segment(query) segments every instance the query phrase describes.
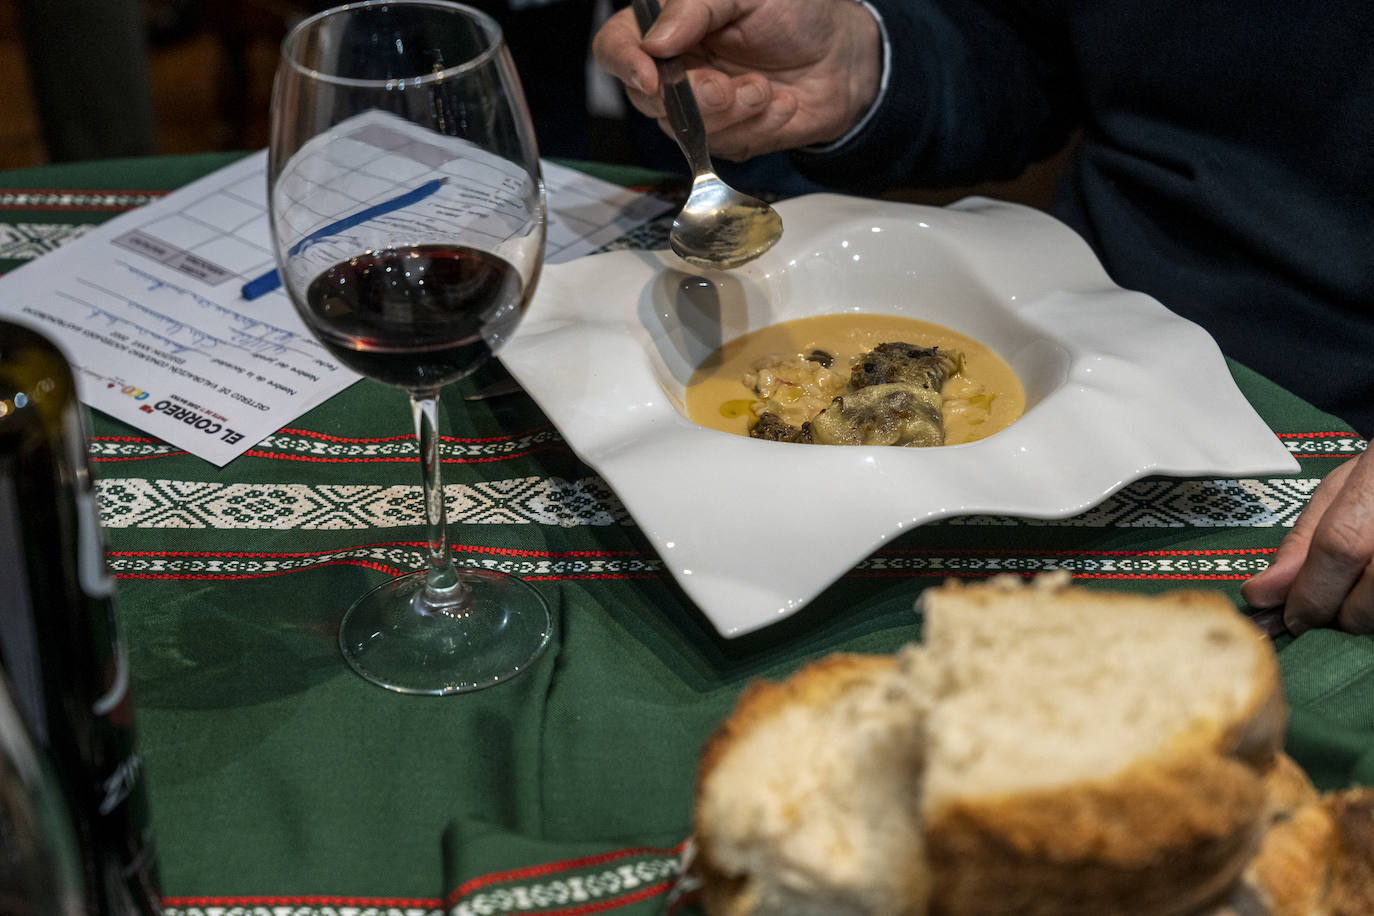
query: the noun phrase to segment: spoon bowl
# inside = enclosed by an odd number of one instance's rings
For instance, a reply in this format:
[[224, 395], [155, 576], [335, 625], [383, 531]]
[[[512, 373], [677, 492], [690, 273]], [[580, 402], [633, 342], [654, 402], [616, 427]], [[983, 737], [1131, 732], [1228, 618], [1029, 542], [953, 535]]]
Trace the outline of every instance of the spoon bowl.
[[782, 235], [782, 221], [776, 211], [763, 201], [735, 190], [712, 172], [696, 175], [689, 197], [673, 223], [669, 239], [672, 250], [683, 259], [698, 266], [731, 269], [753, 260], [771, 248]]
[[[740, 266], [762, 255], [778, 241], [783, 231], [782, 219], [768, 203], [730, 188], [715, 172], [710, 158], [704, 124], [681, 59], [675, 57], [657, 59], [667, 119], [693, 173], [692, 189], [670, 232], [670, 247], [680, 257], [693, 265], [724, 270]], [[632, 0], [636, 19], [642, 33], [647, 33], [660, 12], [658, 0]]]

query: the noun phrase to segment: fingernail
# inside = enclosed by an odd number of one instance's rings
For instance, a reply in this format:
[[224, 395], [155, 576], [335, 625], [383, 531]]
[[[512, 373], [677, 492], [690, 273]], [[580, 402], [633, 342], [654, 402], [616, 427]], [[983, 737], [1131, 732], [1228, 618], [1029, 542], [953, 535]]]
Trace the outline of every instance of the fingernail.
[[709, 108], [719, 108], [725, 103], [725, 96], [720, 86], [713, 81], [703, 83], [694, 90], [699, 101]]
[[762, 87], [752, 83], [747, 83], [738, 90], [737, 95], [738, 100], [747, 107], [754, 107], [760, 104], [764, 101], [764, 93]]
[[659, 42], [670, 39], [676, 30], [676, 25], [670, 22], [665, 24], [661, 19], [655, 21], [647, 32], [643, 36], [644, 39]]

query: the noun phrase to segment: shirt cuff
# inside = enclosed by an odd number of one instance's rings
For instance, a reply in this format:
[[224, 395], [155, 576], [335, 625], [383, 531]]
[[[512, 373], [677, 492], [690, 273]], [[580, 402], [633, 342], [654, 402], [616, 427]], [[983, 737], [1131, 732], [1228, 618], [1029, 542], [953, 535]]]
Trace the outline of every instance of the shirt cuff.
[[882, 50], [880, 85], [874, 101], [859, 121], [841, 137], [826, 144], [811, 145], [801, 148], [800, 152], [811, 154], [822, 154], [831, 152], [845, 145], [864, 129], [880, 107], [885, 99], [888, 89], [890, 71], [891, 45], [882, 15], [868, 0], [856, 0], [873, 16], [879, 31]]

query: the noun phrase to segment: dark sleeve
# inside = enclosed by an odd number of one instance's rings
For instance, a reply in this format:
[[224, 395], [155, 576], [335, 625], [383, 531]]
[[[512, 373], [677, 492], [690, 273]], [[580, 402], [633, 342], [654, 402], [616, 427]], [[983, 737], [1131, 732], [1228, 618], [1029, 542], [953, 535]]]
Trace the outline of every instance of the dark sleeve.
[[1079, 119], [1079, 94], [1073, 85], [1071, 57], [1059, 5], [1050, 1], [1014, 3], [999, 0], [870, 0], [882, 16], [891, 48], [887, 93], [867, 126], [842, 147], [823, 153], [794, 151], [792, 163], [809, 178], [834, 188], [870, 194], [895, 186], [957, 186], [1016, 177], [1027, 164], [1057, 152]]

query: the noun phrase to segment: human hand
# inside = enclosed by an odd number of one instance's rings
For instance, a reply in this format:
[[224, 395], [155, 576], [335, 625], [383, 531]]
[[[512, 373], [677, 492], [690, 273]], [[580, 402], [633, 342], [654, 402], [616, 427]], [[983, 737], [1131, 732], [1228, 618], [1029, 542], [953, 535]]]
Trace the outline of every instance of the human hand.
[[703, 117], [712, 154], [739, 161], [765, 153], [836, 140], [859, 120], [876, 97], [881, 76], [882, 42], [876, 22], [864, 6], [851, 0], [668, 0], [648, 35], [642, 37], [631, 9], [623, 9], [610, 18], [596, 34], [592, 47], [598, 64], [625, 84], [628, 98], [639, 111], [655, 119], [670, 137], [654, 58], [681, 55]]
[[1241, 595], [1254, 608], [1284, 607], [1284, 623], [1294, 635], [1315, 627], [1334, 626], [1351, 633], [1374, 633], [1374, 458], [1366, 453], [1334, 469], [1316, 489], [1306, 507], [1280, 545], [1269, 567], [1242, 584]]

